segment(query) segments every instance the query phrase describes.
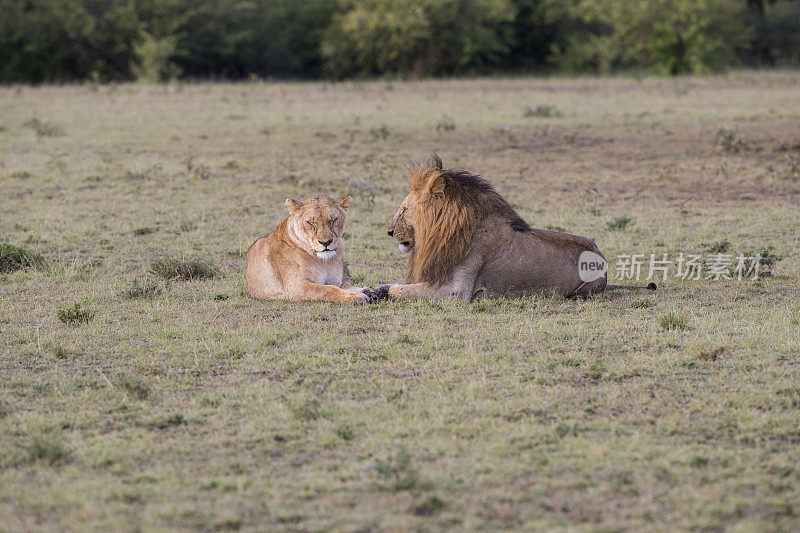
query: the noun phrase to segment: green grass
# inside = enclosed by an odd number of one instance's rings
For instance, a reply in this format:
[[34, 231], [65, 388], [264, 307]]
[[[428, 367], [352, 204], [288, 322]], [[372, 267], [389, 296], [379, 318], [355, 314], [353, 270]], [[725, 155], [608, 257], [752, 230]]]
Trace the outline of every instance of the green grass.
[[[652, 78], [485, 79], [399, 83], [277, 83], [0, 87], [4, 131], [0, 132], [0, 239], [43, 263], [13, 262], [0, 276], [0, 530], [562, 530], [751, 531], [796, 529], [800, 498], [800, 285], [798, 197], [800, 74], [762, 71], [703, 77]], [[406, 191], [405, 166], [435, 149], [448, 165], [482, 174], [534, 226], [590, 236], [612, 265], [620, 254], [761, 254], [767, 276], [755, 281], [659, 278], [656, 292], [615, 291], [586, 302], [549, 297], [451, 302], [385, 302], [370, 306], [252, 301], [244, 284], [244, 255], [251, 242], [271, 231], [286, 215], [283, 200], [317, 194], [354, 197], [347, 218], [347, 258], [353, 278], [364, 285], [405, 280], [407, 259], [384, 232]], [[564, 116], [525, 118], [524, 105], [545, 101]], [[73, 315], [75, 301], [94, 318], [62, 323], [59, 308]], [[60, 135], [39, 134], [28, 122], [35, 116], [41, 125], [58, 125]], [[722, 128], [735, 132], [730, 151], [716, 146]], [[636, 220], [620, 230], [608, 226], [617, 216]], [[743, 138], [751, 149], [733, 148]]]
[[689, 317], [685, 316], [673, 311], [671, 311], [661, 317], [659, 321], [661, 327], [666, 330], [674, 330], [678, 329], [682, 330], [687, 328], [689, 324]]
[[161, 258], [153, 262], [150, 267], [150, 272], [166, 280], [175, 279], [181, 279], [187, 281], [211, 278], [217, 275], [218, 269], [209, 262], [201, 259], [179, 259], [166, 257], [168, 258]]
[[12, 272], [30, 267], [36, 267], [43, 265], [43, 260], [41, 256], [22, 247], [7, 243], [0, 243], [0, 274]]
[[76, 303], [69, 307], [59, 308], [57, 312], [58, 319], [65, 324], [85, 324], [91, 321], [95, 315], [95, 311], [87, 308], [79, 303]]

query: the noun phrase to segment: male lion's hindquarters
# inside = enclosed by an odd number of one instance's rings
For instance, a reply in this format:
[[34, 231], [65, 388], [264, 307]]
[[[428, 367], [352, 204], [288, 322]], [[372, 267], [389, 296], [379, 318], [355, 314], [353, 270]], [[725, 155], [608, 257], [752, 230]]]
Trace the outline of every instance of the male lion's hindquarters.
[[366, 303], [371, 299], [362, 289], [354, 286], [343, 258], [345, 247], [342, 237], [345, 221], [345, 214], [351, 203], [349, 195], [338, 202], [327, 196], [312, 196], [300, 202], [287, 198], [285, 205], [289, 215], [269, 234], [257, 240], [247, 252], [246, 280], [251, 296], [260, 299], [280, 299], [300, 301], [321, 300], [340, 303], [346, 302]]

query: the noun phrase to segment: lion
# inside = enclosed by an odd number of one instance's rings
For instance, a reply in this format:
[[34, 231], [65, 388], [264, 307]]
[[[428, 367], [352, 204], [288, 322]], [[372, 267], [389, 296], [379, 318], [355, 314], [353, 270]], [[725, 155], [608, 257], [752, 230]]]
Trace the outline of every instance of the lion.
[[279, 299], [301, 301], [320, 300], [337, 303], [365, 303], [371, 300], [369, 290], [354, 286], [344, 259], [345, 246], [342, 238], [345, 222], [345, 214], [351, 203], [351, 197], [346, 197], [337, 202], [330, 197], [314, 195], [299, 203], [291, 199], [284, 201], [290, 216], [284, 220], [269, 234], [255, 241], [248, 250], [246, 257], [246, 281], [251, 297], [262, 300]]
[[[515, 297], [546, 293], [586, 298], [618, 286], [607, 286], [607, 264], [596, 244], [588, 238], [565, 233], [531, 228], [493, 188], [487, 181], [466, 171], [444, 169], [440, 158], [434, 154], [429, 161], [412, 167], [409, 177], [409, 192], [388, 227], [388, 234], [394, 237], [401, 251], [410, 252], [408, 284], [387, 285], [390, 299], [425, 298], [455, 298], [469, 301], [480, 296], [506, 296]], [[587, 256], [603, 268], [594, 275], [580, 275]], [[656, 289], [652, 283], [647, 289]]]

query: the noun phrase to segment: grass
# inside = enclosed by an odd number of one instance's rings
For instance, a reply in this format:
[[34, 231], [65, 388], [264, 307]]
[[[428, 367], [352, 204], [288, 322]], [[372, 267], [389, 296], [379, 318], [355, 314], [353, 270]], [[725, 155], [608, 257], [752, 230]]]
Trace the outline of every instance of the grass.
[[43, 265], [43, 260], [41, 256], [22, 247], [7, 243], [0, 243], [0, 273], [7, 273], [12, 272], [30, 267], [35, 267]]
[[[0, 240], [41, 256], [43, 268], [25, 262], [0, 274], [0, 530], [444, 530], [794, 530], [800, 505], [800, 275], [796, 180], [800, 74], [758, 71], [705, 77], [650, 78], [488, 79], [376, 83], [275, 83], [0, 87], [4, 130], [0, 135]], [[407, 260], [384, 231], [405, 194], [405, 165], [436, 150], [449, 166], [480, 172], [532, 225], [592, 237], [612, 266], [621, 254], [761, 254], [771, 276], [754, 280], [677, 279], [673, 265], [656, 292], [615, 291], [586, 302], [549, 297], [461, 302], [387, 302], [363, 307], [252, 301], [244, 285], [244, 255], [251, 242], [272, 230], [286, 215], [283, 200], [317, 194], [354, 197], [347, 215], [347, 258], [353, 279], [364, 285], [405, 280]], [[566, 112], [556, 120], [523, 117], [524, 105], [541, 101]], [[95, 314], [88, 322], [62, 323], [56, 311], [73, 305]], [[751, 149], [717, 149], [717, 131], [733, 130]], [[38, 135], [25, 124], [31, 117], [60, 126], [63, 136]], [[622, 215], [636, 221], [619, 230], [606, 225]], [[457, 129], [436, 128], [445, 116]]]
[[58, 308], [57, 313], [58, 319], [64, 324], [87, 324], [94, 318], [95, 314], [94, 310], [86, 308], [79, 303], [76, 303], [69, 307]]
[[523, 110], [523, 117], [551, 118], [562, 117], [563, 113], [551, 105], [540, 104], [533, 108], [526, 106]]
[[175, 279], [180, 279], [185, 281], [206, 279], [211, 278], [217, 275], [218, 269], [208, 261], [201, 259], [180, 259], [165, 257], [157, 260], [152, 263], [150, 267], [150, 272], [166, 280]]
[[689, 322], [689, 317], [680, 314], [676, 312], [670, 311], [670, 312], [662, 316], [659, 321], [661, 328], [667, 330], [682, 330], [687, 329]]
[[632, 217], [627, 216], [621, 216], [623, 217], [618, 217], [611, 221], [606, 223], [606, 227], [610, 230], [615, 231], [619, 231], [623, 230], [633, 223]]

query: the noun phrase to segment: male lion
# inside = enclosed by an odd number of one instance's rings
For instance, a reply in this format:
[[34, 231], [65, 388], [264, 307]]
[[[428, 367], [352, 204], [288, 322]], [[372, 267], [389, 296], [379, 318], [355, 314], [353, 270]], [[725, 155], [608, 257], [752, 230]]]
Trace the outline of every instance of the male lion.
[[255, 241], [248, 250], [246, 258], [246, 280], [251, 296], [258, 299], [281, 299], [302, 301], [321, 300], [338, 303], [344, 302], [365, 303], [371, 298], [363, 289], [354, 286], [343, 258], [345, 247], [341, 237], [344, 228], [345, 214], [351, 202], [351, 197], [344, 198], [338, 202], [327, 196], [313, 196], [300, 203], [290, 199], [285, 200], [290, 216], [281, 222], [271, 233]]
[[428, 162], [417, 165], [409, 174], [410, 190], [388, 227], [389, 236], [394, 236], [401, 251], [411, 251], [408, 284], [389, 286], [388, 298], [399, 299], [420, 297], [439, 298], [457, 298], [469, 301], [478, 296], [522, 296], [550, 292], [570, 297], [589, 297], [606, 289], [607, 277], [605, 270], [598, 278], [583, 282], [579, 272], [579, 257], [588, 251], [598, 260], [605, 263], [597, 246], [588, 238], [557, 232], [531, 228], [491, 186], [488, 182], [465, 171], [445, 170], [440, 159], [435, 154]]

